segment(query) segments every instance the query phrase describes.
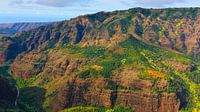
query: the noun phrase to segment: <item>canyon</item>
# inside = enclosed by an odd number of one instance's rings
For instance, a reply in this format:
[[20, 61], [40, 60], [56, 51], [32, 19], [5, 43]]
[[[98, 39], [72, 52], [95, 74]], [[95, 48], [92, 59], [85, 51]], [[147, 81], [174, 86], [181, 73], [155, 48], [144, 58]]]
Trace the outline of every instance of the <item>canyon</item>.
[[19, 109], [32, 112], [38, 111], [43, 112], [44, 111], [52, 112], [63, 111], [66, 109], [91, 106], [95, 109], [101, 107], [113, 110], [116, 106], [137, 112], [167, 112], [190, 111], [198, 112], [200, 109], [200, 94], [193, 91], [199, 91], [200, 55], [200, 8], [182, 8], [154, 9], [132, 8], [133, 9], [110, 12], [101, 12], [94, 14], [80, 16], [69, 20], [57, 22], [31, 29], [18, 32], [11, 36], [6, 36], [0, 37], [0, 62], [1, 66], [9, 65], [9, 69], [10, 77], [14, 78], [16, 85], [19, 87], [20, 93], [18, 104]]

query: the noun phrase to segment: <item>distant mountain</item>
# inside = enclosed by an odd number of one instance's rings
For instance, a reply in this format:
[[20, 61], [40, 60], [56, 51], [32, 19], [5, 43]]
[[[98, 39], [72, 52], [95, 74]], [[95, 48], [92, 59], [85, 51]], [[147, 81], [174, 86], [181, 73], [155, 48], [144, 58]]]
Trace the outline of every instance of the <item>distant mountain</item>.
[[86, 111], [113, 111], [121, 112], [125, 111], [130, 112], [134, 111], [139, 112], [176, 112], [180, 111], [187, 112], [198, 112], [200, 109], [200, 48], [200, 8], [181, 8], [159, 9], [152, 9], [134, 8], [128, 10], [109, 12], [101, 12], [94, 14], [81, 16], [65, 21], [58, 22], [30, 30], [17, 33], [15, 35], [0, 38], [0, 64], [3, 66], [7, 65], [10, 74], [16, 82], [16, 85], [20, 88], [19, 105], [23, 110], [33, 112], [56, 112], [65, 110], [71, 112]]
[[26, 31], [37, 28], [41, 26], [45, 26], [51, 24], [49, 23], [7, 23], [5, 24], [0, 24], [0, 35], [11, 35], [17, 32]]

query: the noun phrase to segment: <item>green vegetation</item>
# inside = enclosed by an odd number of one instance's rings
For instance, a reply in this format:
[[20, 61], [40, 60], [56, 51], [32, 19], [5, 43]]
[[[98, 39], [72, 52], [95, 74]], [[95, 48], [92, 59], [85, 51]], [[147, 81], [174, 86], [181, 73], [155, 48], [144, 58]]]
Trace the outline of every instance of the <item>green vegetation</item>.
[[116, 32], [115, 27], [114, 29], [114, 24], [113, 24], [109, 26], [108, 29], [109, 36], [112, 37]]
[[103, 107], [89, 106], [87, 107], [75, 107], [67, 109], [66, 109], [62, 112], [134, 112], [134, 110], [128, 108], [124, 108], [119, 106], [116, 106], [112, 109], [107, 108]]
[[195, 19], [198, 15], [198, 9], [196, 8], [192, 8], [188, 9], [186, 8], [182, 8], [178, 10], [176, 9], [172, 9], [168, 8], [170, 9], [165, 9], [164, 13], [167, 13], [166, 18], [167, 19], [171, 19], [186, 18], [190, 18]]
[[32, 79], [26, 80], [25, 80], [20, 77], [14, 77], [14, 79], [16, 82], [16, 84], [20, 90], [20, 95], [18, 101], [18, 107], [22, 110], [26, 112], [26, 111], [33, 112], [45, 112], [45, 111], [42, 106], [44, 101], [43, 102], [45, 94], [45, 89], [38, 87], [36, 87], [32, 86], [34, 81], [36, 81], [41, 75], [42, 74], [38, 74], [37, 76], [30, 78]]
[[[9, 66], [2, 66], [4, 65], [0, 66], [0, 91], [1, 91], [0, 93], [0, 111], [5, 112], [21, 112], [21, 111], [17, 106], [16, 108], [13, 104], [13, 102], [15, 98], [16, 92], [15, 81], [9, 73]], [[7, 96], [1, 96], [3, 94], [9, 94], [8, 98], [5, 97]], [[6, 91], [7, 93], [4, 92]], [[7, 90], [4, 90], [5, 89]], [[4, 99], [1, 99], [2, 98]]]
[[135, 32], [137, 35], [142, 37], [143, 35], [143, 31], [144, 33], [143, 28], [142, 24], [137, 21], [136, 20], [135, 27]]
[[93, 46], [81, 47], [77, 45], [65, 45], [60, 48], [62, 49], [66, 49], [66, 51], [69, 50], [69, 54], [79, 54], [79, 56], [81, 56], [89, 58], [102, 58], [106, 55], [104, 54], [105, 52], [105, 48], [98, 46]]
[[7, 80], [11, 85], [15, 85], [15, 81], [11, 75], [9, 73], [9, 66], [0, 66], [0, 77], [1, 77]]
[[20, 77], [15, 77], [15, 79], [16, 83], [19, 88], [25, 88], [31, 86], [33, 82], [37, 80], [41, 75], [42, 74], [39, 74], [33, 77], [28, 80], [25, 80]]
[[186, 109], [187, 111], [191, 110], [193, 112], [198, 112], [200, 109], [200, 103], [199, 99], [200, 93], [200, 85], [193, 82], [189, 79], [187, 78], [185, 74], [181, 74], [176, 72], [176, 73], [183, 81], [188, 87], [187, 91], [188, 90], [189, 91], [191, 100], [190, 99], [190, 103]]
[[42, 106], [44, 101], [45, 91], [43, 88], [35, 87], [29, 87], [27, 88], [23, 88], [20, 90], [21, 94], [19, 100], [19, 105], [22, 110], [32, 112], [45, 112], [45, 111]]
[[52, 40], [45, 46], [44, 46], [43, 50], [45, 50], [50, 49], [54, 47], [57, 41], [56, 40]]
[[[154, 85], [162, 78], [160, 77], [149, 76], [148, 70], [151, 70], [158, 74], [164, 74], [167, 76], [163, 78], [169, 81], [170, 85], [166, 88], [162, 89], [154, 87], [152, 91], [156, 93], [160, 93], [164, 92], [173, 93], [180, 91], [184, 91], [184, 95], [187, 97], [191, 97], [192, 101], [187, 104], [183, 104], [184, 109], [193, 109], [198, 108], [198, 98], [197, 100], [198, 92], [194, 92], [199, 88], [194, 81], [198, 82], [198, 80], [194, 78], [195, 74], [188, 76], [183, 77], [176, 74], [170, 73], [174, 68], [170, 63], [165, 61], [172, 59], [176, 62], [180, 62], [184, 64], [190, 64], [193, 62], [188, 57], [171, 52], [158, 47], [148, 46], [142, 42], [130, 36], [128, 39], [123, 42], [119, 43], [118, 47], [123, 49], [122, 53], [113, 52], [110, 48], [106, 48], [98, 46], [93, 46], [81, 47], [78, 45], [63, 45], [62, 47], [58, 47], [50, 50], [55, 50], [59, 51], [60, 50], [65, 51], [67, 55], [75, 55], [79, 58], [86, 58], [95, 62], [96, 63], [88, 63], [84, 65], [85, 70], [75, 70], [78, 77], [85, 79], [92, 77], [96, 77], [100, 75], [109, 80], [114, 70], [118, 70], [126, 66], [130, 66], [137, 65], [138, 68], [133, 69], [140, 72], [139, 76], [141, 80], [145, 80], [150, 78]], [[45, 111], [42, 105], [45, 99], [45, 89], [32, 86], [41, 77], [46, 80], [42, 73], [33, 77], [28, 80], [24, 80], [20, 78], [15, 78], [17, 84], [21, 89], [21, 94], [19, 104], [23, 110], [40, 111]], [[64, 111], [83, 111], [81, 112], [90, 111], [98, 111], [99, 108], [95, 107], [75, 107], [73, 108], [67, 109]], [[112, 83], [105, 89], [114, 90], [118, 90], [120, 89], [125, 90], [128, 88]], [[117, 108], [110, 109], [104, 109], [105, 112], [118, 112], [127, 109]], [[141, 91], [141, 89], [132, 87], [132, 91]], [[45, 85], [51, 82], [53, 80], [40, 84]], [[187, 107], [189, 104], [196, 107]], [[199, 74], [198, 69], [194, 73]], [[38, 61], [38, 63], [43, 63], [43, 61]], [[32, 100], [35, 96], [36, 100]], [[129, 112], [129, 110], [126, 111]]]
[[95, 76], [102, 75], [106, 78], [110, 78], [111, 74], [112, 71], [120, 67], [121, 63], [120, 60], [114, 59], [104, 59], [101, 61], [99, 61], [99, 64], [102, 68], [103, 66], [103, 69], [98, 71], [92, 68], [89, 68], [86, 70], [79, 72], [78, 75], [80, 78], [87, 78]]
[[130, 16], [129, 16], [121, 20], [120, 21], [121, 29], [121, 33], [124, 34], [126, 34], [128, 31], [130, 24], [131, 26], [131, 21], [132, 17]]
[[159, 26], [154, 24], [153, 26], [152, 24], [152, 30], [153, 28], [154, 32], [158, 33], [160, 30]]
[[96, 14], [88, 15], [89, 20], [90, 20], [93, 24], [95, 20], [99, 20], [97, 21], [102, 22], [110, 16], [112, 16], [108, 13], [100, 12]]

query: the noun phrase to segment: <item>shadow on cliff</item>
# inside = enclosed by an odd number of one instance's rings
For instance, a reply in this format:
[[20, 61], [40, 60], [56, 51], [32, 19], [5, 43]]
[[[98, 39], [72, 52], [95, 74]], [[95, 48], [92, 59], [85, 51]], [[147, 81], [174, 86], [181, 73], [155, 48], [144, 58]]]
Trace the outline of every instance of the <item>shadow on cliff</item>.
[[15, 82], [13, 78], [9, 73], [8, 70], [9, 72], [9, 66], [0, 66], [0, 109], [9, 109], [14, 108], [14, 102], [16, 98], [16, 91]]
[[45, 109], [43, 107], [43, 103], [45, 99], [45, 95], [46, 91], [44, 88], [34, 87], [28, 87], [26, 88], [20, 89], [20, 94], [19, 98], [18, 103], [19, 108], [25, 111], [25, 112], [29, 111], [27, 112], [45, 112]]
[[14, 91], [12, 86], [3, 78], [2, 77], [1, 75], [0, 77], [0, 109], [12, 108], [14, 106], [13, 103], [15, 100], [15, 91]]
[[188, 99], [190, 96], [189, 87], [187, 85], [181, 77], [177, 75], [175, 75], [174, 78], [174, 80], [170, 82], [170, 86], [173, 87], [176, 93], [177, 97], [180, 101], [180, 105], [179, 109], [181, 109], [187, 107], [187, 106], [189, 102], [188, 100], [190, 99]]

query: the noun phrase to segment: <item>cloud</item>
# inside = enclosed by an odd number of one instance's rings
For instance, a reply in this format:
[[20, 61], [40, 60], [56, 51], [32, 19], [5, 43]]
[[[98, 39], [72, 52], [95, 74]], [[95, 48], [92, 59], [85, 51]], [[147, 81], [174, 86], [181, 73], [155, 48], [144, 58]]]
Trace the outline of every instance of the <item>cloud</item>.
[[118, 3], [119, 4], [130, 7], [164, 7], [168, 7], [173, 6], [177, 4], [180, 4], [187, 3], [187, 0], [14, 0], [10, 3], [13, 5], [31, 5], [35, 4], [36, 5], [40, 5], [51, 7], [74, 7], [72, 6], [81, 7], [95, 7], [90, 5], [93, 5], [97, 6], [101, 5], [103, 7], [109, 5]]
[[10, 5], [16, 5], [23, 4], [25, 2], [22, 0], [15, 0], [11, 2], [10, 1]]
[[10, 2], [9, 5], [16, 6], [20, 6], [26, 4], [33, 4], [34, 2], [34, 0], [25, 0], [27, 1], [23, 0], [14, 0]]
[[74, 5], [75, 3], [79, 3], [82, 1], [80, 0], [38, 0], [34, 2], [36, 3], [36, 4], [48, 6], [57, 7], [65, 7]]
[[134, 7], [136, 5], [136, 1], [134, 0], [120, 0], [120, 3], [123, 5], [130, 7]]
[[92, 1], [94, 0], [15, 0], [13, 1], [9, 4], [14, 5], [23, 5], [21, 4], [28, 5], [32, 5], [30, 4], [34, 5], [32, 4], [39, 5], [54, 7], [63, 7], [78, 6], [76, 5], [83, 6], [88, 6], [87, 4]]

